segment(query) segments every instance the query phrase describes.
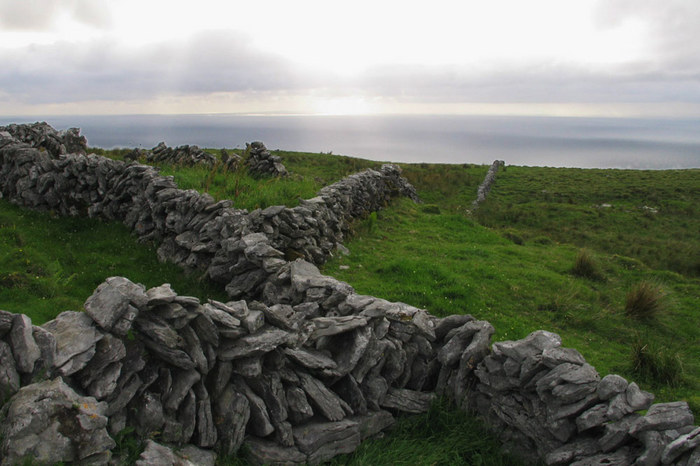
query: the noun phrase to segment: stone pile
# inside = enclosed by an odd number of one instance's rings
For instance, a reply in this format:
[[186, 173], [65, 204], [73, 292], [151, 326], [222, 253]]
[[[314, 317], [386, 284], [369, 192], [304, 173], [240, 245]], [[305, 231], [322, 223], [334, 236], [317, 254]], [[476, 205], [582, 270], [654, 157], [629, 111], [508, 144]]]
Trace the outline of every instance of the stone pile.
[[[693, 426], [694, 418], [686, 402], [652, 404], [654, 397], [618, 375], [600, 376], [575, 349], [561, 347], [560, 336], [544, 331], [536, 331], [523, 340], [494, 343], [492, 351], [475, 370], [477, 385], [467, 404], [475, 411], [483, 416], [510, 449], [522, 457], [528, 457], [534, 461], [543, 458], [546, 465], [646, 465], [669, 464], [691, 465], [700, 464], [700, 428]], [[637, 412], [648, 410], [644, 416]]]
[[146, 158], [149, 163], [163, 163], [183, 165], [187, 166], [202, 165], [213, 167], [217, 162], [217, 158], [213, 155], [201, 149], [195, 145], [184, 145], [173, 148], [168, 146], [163, 142], [161, 142], [147, 153]]
[[355, 294], [350, 286], [320, 274], [312, 264], [297, 260], [289, 270], [289, 303], [272, 305], [242, 301], [201, 303], [198, 298], [177, 295], [168, 284], [147, 290], [123, 277], [108, 278], [86, 301], [83, 312], [66, 311], [40, 327], [32, 326], [27, 316], [0, 311], [3, 359], [3, 391], [8, 400], [0, 413], [0, 456], [10, 464], [28, 454], [46, 462], [86, 460], [99, 465], [109, 460], [114, 443], [110, 437], [129, 426], [142, 438], [158, 437], [160, 443], [180, 446], [187, 444], [225, 454], [235, 453], [245, 441], [253, 459], [261, 464], [278, 461], [315, 464], [354, 450], [362, 440], [393, 424], [395, 412], [419, 413], [428, 410], [437, 390], [466, 394], [469, 373], [487, 353], [493, 327], [467, 316], [438, 319], [415, 307]]
[[231, 172], [238, 170], [241, 164], [242, 157], [234, 153], [230, 153], [225, 149], [222, 148], [220, 151], [220, 162], [225, 170]]
[[4, 127], [0, 126], [0, 132], [6, 132], [19, 141], [26, 143], [35, 148], [45, 150], [54, 157], [69, 153], [74, 153], [85, 154], [87, 149], [87, 141], [85, 137], [80, 135], [80, 128], [71, 128], [61, 131], [57, 131], [45, 122], [37, 122], [32, 124], [11, 124]]
[[504, 165], [504, 161], [495, 160], [489, 169], [483, 181], [478, 188], [477, 193], [477, 198], [473, 201], [472, 206], [472, 210], [475, 210], [481, 203], [485, 201], [487, 196], [496, 180], [496, 175], [499, 169]]
[[246, 150], [247, 156], [245, 159], [245, 163], [251, 176], [258, 178], [272, 177], [275, 178], [289, 176], [286, 167], [282, 164], [280, 156], [272, 156], [263, 143], [259, 141], [256, 141], [246, 145]]

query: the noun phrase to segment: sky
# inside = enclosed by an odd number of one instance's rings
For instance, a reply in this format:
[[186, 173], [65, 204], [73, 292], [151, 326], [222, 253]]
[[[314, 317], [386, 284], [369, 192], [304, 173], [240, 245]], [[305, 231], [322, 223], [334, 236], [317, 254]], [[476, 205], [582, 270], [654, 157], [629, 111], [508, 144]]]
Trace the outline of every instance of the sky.
[[700, 111], [700, 0], [438, 0], [409, 2], [389, 0], [269, 0], [189, 1], [167, 0], [0, 0], [0, 115], [143, 114], [247, 113], [254, 114], [360, 114], [364, 113], [699, 117]]

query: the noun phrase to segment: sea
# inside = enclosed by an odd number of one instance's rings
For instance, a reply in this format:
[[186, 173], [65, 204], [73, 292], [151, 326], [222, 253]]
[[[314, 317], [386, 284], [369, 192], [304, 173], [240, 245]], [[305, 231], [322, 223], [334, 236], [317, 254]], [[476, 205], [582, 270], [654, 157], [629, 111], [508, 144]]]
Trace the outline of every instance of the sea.
[[0, 125], [46, 121], [57, 129], [80, 127], [90, 146], [106, 148], [128, 147], [150, 149], [162, 141], [170, 146], [189, 145], [212, 148], [244, 148], [247, 142], [263, 141], [268, 149], [330, 153], [381, 161], [417, 163], [489, 164], [500, 159], [511, 165], [594, 168], [651, 169], [677, 169], [700, 168], [700, 118], [623, 118], [423, 115], [363, 115], [341, 116], [306, 115], [278, 115], [198, 114], [194, 115], [93, 115], [0, 117]]

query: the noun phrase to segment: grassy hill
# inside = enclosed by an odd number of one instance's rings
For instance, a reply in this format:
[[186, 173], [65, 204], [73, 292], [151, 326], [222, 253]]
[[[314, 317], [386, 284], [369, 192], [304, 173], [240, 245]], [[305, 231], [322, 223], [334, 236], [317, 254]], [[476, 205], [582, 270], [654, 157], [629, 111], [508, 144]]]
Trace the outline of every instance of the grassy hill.
[[[500, 172], [489, 199], [474, 213], [468, 212], [487, 166], [414, 164], [403, 166], [405, 176], [417, 187], [423, 205], [402, 199], [355, 225], [353, 238], [346, 243], [352, 254], [332, 259], [322, 270], [351, 284], [357, 291], [425, 308], [435, 315], [466, 313], [491, 322], [497, 330], [493, 341], [522, 338], [535, 329], [547, 329], [561, 334], [565, 346], [576, 347], [601, 374], [618, 373], [656, 394], [659, 401], [687, 400], [696, 414], [700, 414], [700, 271], [697, 263], [700, 258], [700, 170], [660, 171], [591, 170], [512, 167]], [[0, 199], [0, 308], [30, 315], [35, 323], [44, 322], [65, 309], [77, 309], [105, 277], [120, 274], [151, 287], [169, 281], [178, 293], [222, 299], [221, 292], [209, 284], [156, 261], [153, 245], [136, 243], [124, 227], [90, 219], [67, 219], [20, 209]], [[497, 444], [484, 433], [478, 421], [439, 404], [428, 415], [403, 419], [389, 436], [364, 444], [353, 456], [338, 461], [343, 464], [391, 464], [512, 464], [497, 452]], [[376, 162], [332, 155], [277, 152], [293, 176], [284, 181], [255, 181], [241, 173], [220, 173], [202, 169], [162, 167], [163, 174], [173, 174], [181, 187], [210, 192], [215, 198], [233, 198], [237, 207], [255, 208], [278, 204], [296, 205], [299, 198], [312, 197], [319, 188], [357, 170], [378, 166]], [[630, 308], [630, 299], [644, 295], [643, 288], [658, 305], [642, 317], [643, 299]], [[119, 158], [120, 151], [105, 154]]]

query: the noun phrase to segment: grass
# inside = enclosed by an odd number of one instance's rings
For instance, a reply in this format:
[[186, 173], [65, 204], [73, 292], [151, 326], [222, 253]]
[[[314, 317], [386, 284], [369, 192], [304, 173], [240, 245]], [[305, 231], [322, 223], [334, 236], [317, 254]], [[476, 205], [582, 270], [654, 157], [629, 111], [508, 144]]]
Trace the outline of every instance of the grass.
[[158, 262], [154, 246], [149, 244], [139, 244], [123, 225], [94, 219], [55, 217], [48, 213], [22, 209], [0, 199], [0, 309], [29, 315], [35, 325], [40, 325], [66, 310], [81, 310], [84, 302], [107, 277], [121, 275], [150, 288], [168, 281], [178, 293], [203, 298], [225, 299], [226, 295], [212, 284], [193, 276], [187, 277], [177, 266]]
[[366, 441], [351, 455], [341, 455], [329, 463], [333, 465], [387, 465], [425, 466], [443, 464], [458, 465], [509, 466], [522, 464], [517, 459], [502, 452], [499, 443], [493, 437], [484, 435], [485, 427], [482, 422], [456, 409], [446, 400], [436, 400], [427, 414], [420, 416], [400, 416], [388, 435]]
[[[346, 244], [352, 254], [335, 258], [325, 265], [323, 271], [349, 283], [359, 292], [418, 306], [440, 316], [465, 313], [490, 321], [496, 329], [494, 341], [522, 338], [535, 329], [547, 329], [561, 334], [565, 346], [577, 348], [601, 374], [617, 373], [655, 393], [658, 401], [687, 400], [696, 414], [700, 414], [700, 330], [697, 325], [700, 302], [700, 278], [697, 273], [700, 190], [700, 170], [650, 172], [512, 167], [500, 172], [489, 198], [472, 218], [466, 214], [488, 167], [471, 165], [403, 164], [404, 174], [417, 188], [424, 204], [403, 199], [354, 225], [355, 236]], [[211, 285], [156, 261], [152, 245], [137, 244], [122, 226], [89, 219], [55, 218], [48, 214], [23, 210], [0, 200], [0, 308], [29, 314], [37, 324], [66, 309], [79, 309], [97, 285], [110, 275], [122, 275], [151, 287], [169, 281], [177, 292], [206, 298], [220, 296]], [[495, 454], [492, 448], [471, 440], [488, 437], [474, 418], [452, 419], [453, 409], [438, 404], [430, 415], [403, 418], [387, 437], [364, 444], [357, 453], [338, 461], [363, 465], [376, 456], [380, 464], [487, 464]], [[276, 204], [294, 205], [298, 197], [311, 197], [321, 187], [361, 168], [378, 167], [378, 163], [325, 154], [276, 152], [293, 175], [289, 180], [263, 180], [247, 185], [233, 173], [162, 167], [163, 173], [173, 173], [184, 186], [221, 196], [236, 195], [235, 205], [251, 209]], [[628, 290], [643, 281], [664, 286], [666, 309], [651, 319], [630, 319], [625, 310]], [[571, 273], [584, 247], [604, 281], [587, 274]], [[679, 369], [662, 376], [662, 369], [676, 364]]]
[[585, 249], [581, 249], [578, 254], [572, 269], [572, 273], [576, 276], [600, 281], [604, 280], [604, 276], [600, 269], [598, 262], [589, 251]]
[[637, 259], [652, 269], [669, 270], [696, 277], [700, 277], [700, 242], [697, 235], [700, 230], [700, 170], [612, 170], [530, 167], [513, 166], [499, 173], [491, 195], [475, 214], [483, 225], [501, 230], [510, 228], [518, 230], [525, 239], [546, 235], [553, 240], [604, 253], [620, 255]]
[[674, 387], [680, 387], [684, 382], [684, 374], [683, 365], [679, 354], [655, 343], [648, 343], [646, 339], [639, 337], [632, 345], [632, 369], [641, 380], [648, 381], [652, 383], [665, 384]]
[[650, 319], [656, 317], [666, 310], [665, 298], [665, 294], [661, 287], [648, 281], [642, 281], [632, 287], [626, 296], [625, 307], [625, 313], [630, 317], [637, 319]]

